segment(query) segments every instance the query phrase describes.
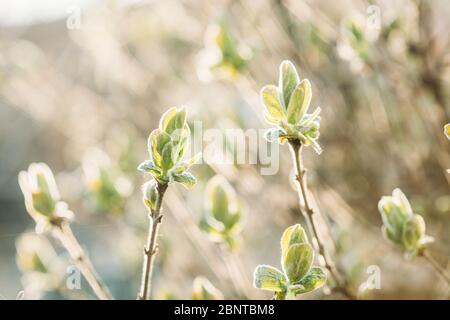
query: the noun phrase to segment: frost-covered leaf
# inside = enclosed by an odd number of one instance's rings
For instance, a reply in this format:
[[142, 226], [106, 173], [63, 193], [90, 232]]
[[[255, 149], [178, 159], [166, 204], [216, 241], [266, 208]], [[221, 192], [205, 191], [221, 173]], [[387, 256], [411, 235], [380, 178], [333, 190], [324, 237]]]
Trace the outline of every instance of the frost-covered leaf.
[[155, 209], [158, 196], [157, 183], [156, 181], [152, 179], [144, 184], [142, 188], [143, 194], [143, 200], [145, 205], [150, 209]]
[[138, 171], [149, 173], [153, 175], [155, 177], [159, 177], [159, 176], [161, 173], [160, 169], [156, 166], [152, 160], [146, 160], [142, 162], [137, 168]]
[[260, 265], [255, 268], [254, 274], [254, 285], [256, 288], [278, 292], [282, 292], [286, 291], [286, 280], [285, 276], [282, 272], [275, 268], [271, 266], [265, 265]]
[[270, 128], [272, 129], [268, 129], [264, 134], [264, 138], [269, 142], [276, 142], [280, 137], [280, 136], [284, 135], [284, 130], [283, 130], [280, 128]]
[[187, 188], [189, 188], [193, 187], [196, 183], [197, 181], [195, 177], [189, 172], [182, 172], [184, 173], [177, 174], [173, 174], [173, 180], [182, 184]]
[[289, 104], [291, 96], [296, 87], [299, 82], [299, 77], [296, 70], [294, 65], [289, 61], [286, 60], [281, 63], [280, 68], [279, 83], [278, 87], [282, 94], [284, 106], [287, 108]]
[[297, 86], [291, 96], [287, 111], [287, 118], [289, 123], [293, 124], [297, 124], [302, 118], [306, 113], [311, 101], [312, 94], [311, 89], [311, 85], [309, 80], [305, 79], [299, 84]]
[[284, 232], [281, 238], [280, 245], [281, 243], [281, 251], [282, 261], [283, 265], [285, 263], [284, 261], [290, 246], [296, 244], [308, 243], [308, 240], [305, 232], [303, 228], [300, 224], [296, 224], [287, 228]]
[[170, 135], [175, 132], [174, 131], [183, 129], [186, 122], [186, 111], [184, 107], [180, 108], [173, 107], [169, 109], [169, 110], [165, 112], [161, 118], [160, 122], [160, 126], [161, 130], [162, 130], [168, 134]]
[[418, 246], [419, 241], [425, 233], [425, 223], [423, 218], [419, 214], [415, 214], [407, 221], [404, 227], [402, 236], [403, 244], [406, 248], [412, 250], [419, 249]]
[[262, 88], [260, 93], [262, 101], [265, 106], [268, 113], [272, 118], [277, 119], [283, 118], [285, 115], [283, 108], [279, 99], [279, 95], [278, 88], [273, 85], [267, 85]]
[[297, 284], [288, 289], [292, 291], [296, 294], [300, 294], [312, 291], [321, 287], [326, 283], [326, 275], [320, 267], [312, 267], [308, 273], [308, 274], [304, 276], [302, 280]]
[[301, 244], [296, 244], [289, 247], [288, 251], [284, 260], [283, 268], [288, 279], [290, 283], [296, 283], [300, 281], [308, 272], [311, 267], [313, 261], [314, 253], [312, 247], [308, 244], [305, 243]]

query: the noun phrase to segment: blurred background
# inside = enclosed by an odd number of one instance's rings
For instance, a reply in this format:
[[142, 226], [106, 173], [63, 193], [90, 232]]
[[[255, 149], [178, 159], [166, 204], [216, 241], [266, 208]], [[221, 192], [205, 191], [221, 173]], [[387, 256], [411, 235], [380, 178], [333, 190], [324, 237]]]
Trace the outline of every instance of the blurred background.
[[[54, 171], [61, 195], [75, 214], [74, 232], [116, 298], [135, 299], [141, 276], [142, 254], [148, 222], [139, 187], [149, 178], [135, 169], [147, 157], [146, 140], [164, 111], [172, 106], [187, 105], [189, 121], [202, 121], [203, 129], [268, 128], [257, 92], [263, 85], [277, 83], [279, 62], [288, 58], [296, 64], [301, 78], [309, 78], [313, 87], [312, 107], [322, 107], [321, 156], [309, 148], [304, 153], [309, 175], [309, 185], [325, 222], [330, 226], [335, 259], [355, 292], [369, 275], [366, 271], [371, 264], [381, 269], [381, 289], [368, 291], [361, 298], [402, 299], [411, 298], [448, 299], [448, 290], [424, 260], [408, 261], [382, 237], [377, 201], [399, 186], [411, 200], [414, 211], [422, 215], [427, 223], [427, 233], [437, 239], [430, 247], [432, 255], [446, 267], [450, 250], [449, 142], [441, 129], [449, 121], [450, 39], [450, 8], [445, 0], [420, 1], [280, 0], [179, 1], [3, 0], [0, 6], [0, 298], [13, 299], [21, 289], [29, 299], [89, 299], [95, 297], [83, 279], [81, 291], [65, 289], [66, 267], [71, 261], [55, 240], [34, 234], [34, 222], [26, 212], [16, 175], [32, 162], [46, 162]], [[279, 239], [285, 227], [303, 221], [290, 179], [291, 165], [288, 147], [280, 148], [280, 171], [275, 175], [260, 175], [260, 164], [237, 165], [201, 164], [192, 168], [199, 181], [193, 190], [171, 185], [165, 200], [165, 212], [154, 276], [154, 297], [190, 299], [195, 276], [204, 275], [227, 298], [270, 298], [271, 294], [252, 288], [252, 274], [256, 264], [269, 264], [279, 267]], [[245, 220], [238, 244], [233, 252], [215, 242], [199, 226], [205, 211], [205, 185], [216, 174], [222, 174], [234, 188], [245, 209]], [[40, 249], [43, 267], [37, 272], [25, 261], [34, 248]], [[320, 289], [303, 297], [309, 299], [342, 298]]]

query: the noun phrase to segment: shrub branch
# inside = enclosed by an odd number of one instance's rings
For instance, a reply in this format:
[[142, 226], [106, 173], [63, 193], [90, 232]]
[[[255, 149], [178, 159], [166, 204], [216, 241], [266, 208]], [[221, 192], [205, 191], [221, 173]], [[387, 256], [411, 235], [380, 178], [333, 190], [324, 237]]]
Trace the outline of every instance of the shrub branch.
[[95, 270], [89, 258], [75, 237], [68, 222], [61, 222], [53, 223], [55, 236], [59, 239], [66, 250], [67, 250], [71, 257], [76, 263], [78, 267], [98, 298], [102, 300], [111, 300], [113, 298], [108, 289], [98, 275]]
[[445, 269], [432, 257], [428, 251], [426, 249], [422, 251], [420, 255], [433, 267], [437, 274], [439, 274], [446, 282], [449, 287], [450, 285], [450, 278]]
[[156, 202], [155, 209], [150, 209], [150, 219], [149, 232], [148, 237], [147, 244], [144, 248], [144, 256], [143, 271], [140, 291], [138, 297], [139, 300], [147, 300], [151, 289], [151, 280], [153, 269], [154, 259], [157, 253], [157, 239], [160, 225], [162, 221], [163, 215], [161, 212], [162, 203], [164, 195], [167, 189], [168, 185], [167, 183], [162, 183], [158, 182], [157, 187], [158, 192], [158, 196]]
[[[289, 143], [295, 170], [297, 185], [297, 189], [300, 202], [300, 210], [306, 221], [312, 238], [316, 240], [313, 242], [318, 252], [324, 259], [324, 265], [336, 283], [336, 290], [344, 294], [348, 299], [355, 299], [355, 296], [348, 290], [345, 279], [342, 278], [338, 272], [323, 243], [320, 238], [317, 225], [314, 220], [314, 215], [315, 213], [310, 204], [307, 195], [306, 174], [306, 170], [303, 166], [301, 153], [302, 149], [302, 143], [298, 140], [290, 138]], [[301, 200], [303, 200], [305, 210], [302, 209]]]

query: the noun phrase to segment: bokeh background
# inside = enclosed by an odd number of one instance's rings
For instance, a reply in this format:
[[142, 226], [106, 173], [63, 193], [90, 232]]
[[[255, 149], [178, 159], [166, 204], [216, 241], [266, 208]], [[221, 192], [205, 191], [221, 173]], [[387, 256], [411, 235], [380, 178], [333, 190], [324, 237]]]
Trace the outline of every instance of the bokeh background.
[[[258, 92], [263, 85], [277, 82], [279, 62], [288, 58], [296, 64], [301, 76], [309, 78], [313, 86], [312, 106], [322, 106], [321, 144], [324, 151], [319, 157], [311, 148], [304, 152], [310, 187], [335, 240], [334, 257], [355, 291], [368, 276], [366, 267], [377, 264], [381, 271], [381, 289], [368, 292], [362, 298], [411, 298], [448, 299], [448, 289], [423, 260], [406, 261], [400, 252], [382, 238], [377, 203], [380, 197], [400, 186], [427, 223], [427, 233], [436, 238], [430, 253], [446, 267], [450, 250], [449, 143], [441, 130], [449, 120], [450, 9], [446, 0], [418, 1], [283, 0], [177, 1], [50, 1], [2, 0], [0, 10], [0, 298], [14, 299], [19, 291], [25, 289], [25, 298], [61, 299], [94, 298], [84, 279], [81, 290], [64, 290], [68, 256], [53, 239], [38, 245], [56, 262], [50, 278], [38, 279], [16, 264], [17, 247], [23, 253], [28, 245], [40, 242], [33, 235], [34, 223], [26, 212], [16, 176], [32, 162], [46, 162], [54, 171], [62, 197], [77, 216], [72, 228], [116, 298], [135, 299], [141, 275], [142, 251], [148, 224], [139, 186], [149, 178], [136, 171], [136, 165], [147, 158], [146, 139], [167, 107], [186, 104], [190, 121], [201, 120], [204, 128], [269, 128], [264, 122]], [[199, 181], [192, 191], [179, 186], [170, 187], [164, 206], [166, 214], [160, 237], [161, 246], [154, 275], [154, 296], [160, 298], [191, 298], [193, 278], [203, 274], [228, 298], [270, 298], [270, 293], [251, 288], [252, 273], [257, 264], [279, 265], [279, 239], [285, 227], [303, 221], [298, 209], [296, 194], [289, 181], [291, 169], [289, 149], [281, 147], [279, 174], [263, 177], [257, 165], [197, 165], [193, 170]], [[246, 218], [239, 249], [231, 254], [213, 242], [198, 226], [204, 212], [205, 184], [218, 172], [228, 179], [246, 206]], [[210, 39], [219, 32], [232, 40], [220, 47]], [[327, 295], [321, 289], [303, 298], [342, 298], [337, 294]]]

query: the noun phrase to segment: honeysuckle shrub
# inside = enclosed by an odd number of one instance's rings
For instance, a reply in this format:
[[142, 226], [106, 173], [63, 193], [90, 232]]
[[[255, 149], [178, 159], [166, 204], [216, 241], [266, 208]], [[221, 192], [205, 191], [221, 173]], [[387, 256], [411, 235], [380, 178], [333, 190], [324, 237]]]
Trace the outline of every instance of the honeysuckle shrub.
[[201, 228], [208, 233], [213, 241], [227, 244], [230, 249], [236, 249], [238, 245], [239, 235], [242, 230], [244, 217], [244, 211], [243, 206], [234, 189], [226, 179], [221, 175], [215, 175], [207, 184], [205, 194], [205, 213], [203, 218], [200, 223]]
[[65, 221], [69, 221], [73, 220], [73, 213], [68, 209], [68, 205], [64, 202], [60, 200], [59, 192], [52, 172], [46, 164], [42, 163], [31, 163], [27, 171], [20, 171], [18, 178], [20, 187], [24, 196], [26, 208], [31, 217], [36, 221], [36, 233], [42, 233], [51, 229], [52, 225], [58, 225]]
[[279, 68], [279, 76], [278, 85], [267, 85], [262, 88], [260, 92], [260, 96], [265, 108], [265, 118], [268, 123], [277, 126], [268, 130], [265, 135], [266, 139], [271, 142], [277, 140], [281, 143], [291, 140], [297, 140], [306, 146], [312, 145], [315, 151], [320, 154], [323, 151], [317, 141], [319, 137], [320, 119], [320, 107], [316, 108], [312, 113], [308, 113], [312, 95], [311, 85], [308, 79], [300, 80], [299, 76], [293, 63], [287, 60], [282, 62]]
[[293, 299], [297, 295], [306, 293], [317, 289], [326, 283], [326, 275], [322, 268], [312, 265], [314, 260], [314, 251], [308, 240], [306, 233], [300, 224], [296, 224], [287, 228], [284, 232], [281, 238], [281, 261], [282, 271], [270, 265], [258, 265], [254, 271], [253, 282], [255, 287], [261, 289], [275, 292], [274, 298], [278, 300]]
[[424, 219], [418, 214], [414, 213], [407, 198], [401, 190], [397, 188], [392, 191], [392, 196], [383, 196], [377, 205], [382, 218], [383, 224], [382, 231], [386, 238], [394, 244], [404, 250], [406, 258], [413, 258], [422, 252], [425, 248], [427, 244], [433, 241], [433, 238], [425, 234], [426, 228]]
[[200, 158], [199, 154], [183, 162], [183, 158], [189, 146], [190, 130], [186, 120], [186, 110], [184, 107], [180, 108], [173, 107], [166, 111], [161, 118], [158, 128], [152, 131], [148, 139], [148, 150], [150, 159], [143, 162], [138, 166], [138, 170], [144, 172], [151, 174], [156, 181], [162, 184], [166, 184], [170, 182], [178, 182], [188, 188], [194, 186], [196, 182], [195, 177], [187, 170]]
[[199, 276], [194, 279], [193, 284], [192, 296], [192, 300], [223, 300], [224, 298], [222, 292], [215, 287], [206, 277]]

